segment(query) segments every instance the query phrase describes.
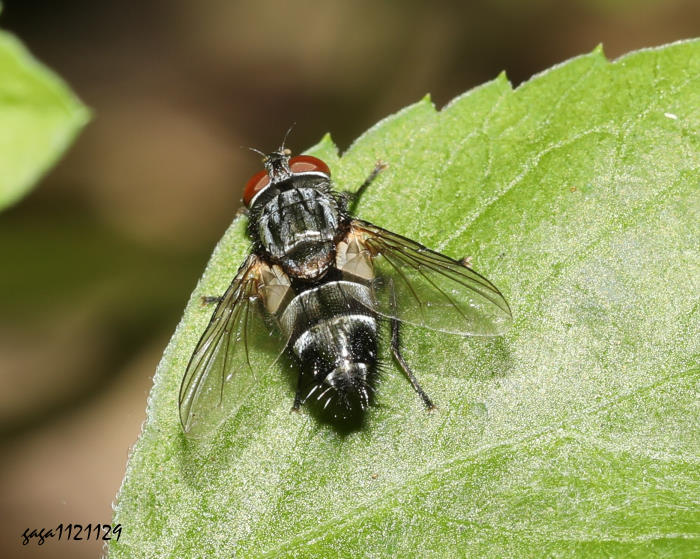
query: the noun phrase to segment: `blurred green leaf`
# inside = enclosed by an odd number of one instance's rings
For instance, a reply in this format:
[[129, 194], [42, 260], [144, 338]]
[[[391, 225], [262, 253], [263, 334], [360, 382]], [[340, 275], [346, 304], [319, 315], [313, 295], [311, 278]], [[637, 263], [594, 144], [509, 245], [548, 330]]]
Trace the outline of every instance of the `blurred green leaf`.
[[78, 131], [89, 119], [88, 111], [57, 76], [34, 59], [17, 39], [0, 30], [0, 154], [0, 211], [20, 199], [57, 160], [71, 143]]
[[661, 556], [686, 556], [699, 551], [698, 405], [698, 242], [700, 166], [700, 41], [634, 53], [610, 64], [599, 50], [548, 70], [513, 91], [504, 76], [462, 95], [438, 113], [427, 98], [374, 126], [340, 159], [328, 136], [312, 151], [330, 162], [338, 189], [355, 188], [379, 158], [391, 165], [361, 201], [360, 216], [456, 257], [471, 255], [473, 266], [498, 284], [512, 305], [516, 323], [507, 336], [477, 341], [406, 327], [406, 356], [440, 410], [429, 415], [383, 348], [387, 368], [364, 427], [348, 434], [305, 413], [291, 414], [294, 374], [276, 371], [260, 376], [258, 385], [211, 442], [194, 444], [185, 439], [178, 422], [177, 393], [187, 361], [211, 314], [198, 297], [224, 291], [247, 250], [244, 219], [236, 220], [217, 247], [156, 372], [144, 432], [133, 450], [114, 516], [124, 527], [120, 542], [111, 541], [111, 557], [190, 557]]

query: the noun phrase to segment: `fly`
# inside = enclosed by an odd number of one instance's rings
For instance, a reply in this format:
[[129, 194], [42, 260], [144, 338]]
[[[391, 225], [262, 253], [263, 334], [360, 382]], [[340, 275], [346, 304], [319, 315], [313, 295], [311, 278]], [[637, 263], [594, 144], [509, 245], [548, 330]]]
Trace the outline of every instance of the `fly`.
[[264, 169], [250, 179], [242, 197], [249, 216], [248, 233], [252, 241], [251, 251], [222, 297], [210, 298], [218, 304], [186, 368], [179, 395], [180, 418], [185, 432], [194, 436], [213, 430], [240, 401], [242, 390], [256, 377], [256, 370], [264, 372], [285, 350], [298, 365], [299, 373], [293, 407], [294, 411], [310, 399], [342, 418], [364, 412], [371, 402], [377, 381], [379, 326], [383, 319], [391, 324], [391, 352], [428, 409], [435, 407], [402, 355], [400, 332], [402, 322], [462, 336], [494, 336], [502, 334], [513, 319], [507, 302], [494, 285], [467, 265], [352, 215], [359, 198], [385, 166], [379, 163], [355, 193], [333, 191], [330, 169], [321, 159], [307, 155], [294, 156], [283, 146], [263, 157]]

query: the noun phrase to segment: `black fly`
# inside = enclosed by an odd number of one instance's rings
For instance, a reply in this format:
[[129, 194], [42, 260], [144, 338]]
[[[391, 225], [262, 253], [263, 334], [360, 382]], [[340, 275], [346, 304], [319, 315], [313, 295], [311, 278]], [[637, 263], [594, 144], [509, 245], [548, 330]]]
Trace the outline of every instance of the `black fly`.
[[261, 373], [286, 350], [300, 369], [293, 410], [312, 398], [325, 408], [330, 405], [335, 416], [344, 417], [365, 410], [371, 401], [377, 375], [379, 321], [390, 320], [392, 353], [429, 410], [434, 404], [422, 389], [401, 353], [400, 326], [402, 322], [464, 336], [492, 336], [501, 334], [512, 320], [509, 305], [495, 286], [463, 263], [433, 251], [412, 240], [353, 217], [351, 211], [361, 194], [384, 167], [380, 163], [355, 193], [337, 193], [331, 189], [330, 170], [322, 160], [306, 155], [293, 157], [284, 147], [263, 157], [265, 169], [251, 178], [244, 192], [244, 202], [249, 211], [248, 231], [254, 245], [223, 297], [213, 298], [219, 303], [190, 360], [181, 385], [179, 403], [182, 426], [187, 434], [200, 434], [214, 429], [238, 402], [237, 392], [255, 376], [255, 368]]

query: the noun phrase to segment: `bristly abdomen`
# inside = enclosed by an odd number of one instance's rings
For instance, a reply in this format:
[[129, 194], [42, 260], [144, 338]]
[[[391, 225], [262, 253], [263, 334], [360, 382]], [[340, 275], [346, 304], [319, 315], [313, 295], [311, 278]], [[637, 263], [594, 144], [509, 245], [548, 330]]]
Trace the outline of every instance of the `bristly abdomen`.
[[289, 305], [282, 316], [281, 326], [290, 336], [289, 347], [299, 364], [304, 381], [308, 388], [303, 396], [304, 401], [318, 402], [322, 409], [326, 409], [333, 415], [343, 417], [364, 411], [370, 403], [375, 386], [377, 367], [378, 335], [378, 318], [369, 305], [360, 301], [369, 302], [370, 292], [368, 287], [362, 284], [344, 281], [330, 281], [300, 293]]

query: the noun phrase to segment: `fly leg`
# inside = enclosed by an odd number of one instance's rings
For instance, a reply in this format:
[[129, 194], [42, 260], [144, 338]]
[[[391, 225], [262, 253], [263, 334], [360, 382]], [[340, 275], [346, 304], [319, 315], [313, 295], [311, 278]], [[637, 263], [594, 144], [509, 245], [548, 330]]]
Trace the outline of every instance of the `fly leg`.
[[290, 412], [299, 412], [300, 407], [303, 402], [302, 393], [302, 375], [299, 373], [296, 391], [293, 405]]
[[[393, 355], [400, 366], [407, 376], [414, 389], [422, 399], [428, 411], [436, 410], [436, 407], [420, 385], [417, 380], [411, 369], [403, 357], [401, 352], [400, 341], [400, 321], [395, 317], [390, 319], [392, 336], [391, 341], [391, 347]], [[390, 279], [391, 299], [393, 314], [396, 315], [397, 305], [396, 296], [393, 283]]]
[[202, 296], [201, 299], [203, 304], [208, 304], [219, 303], [223, 300], [223, 296]]
[[389, 166], [382, 161], [378, 161], [370, 174], [355, 192], [350, 192], [346, 191], [345, 194], [349, 202], [349, 208], [351, 213], [355, 213], [356, 206], [360, 198], [369, 185], [374, 181], [379, 174], [381, 172]]

